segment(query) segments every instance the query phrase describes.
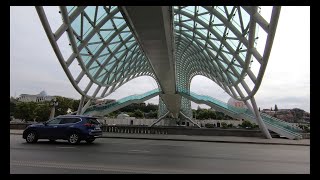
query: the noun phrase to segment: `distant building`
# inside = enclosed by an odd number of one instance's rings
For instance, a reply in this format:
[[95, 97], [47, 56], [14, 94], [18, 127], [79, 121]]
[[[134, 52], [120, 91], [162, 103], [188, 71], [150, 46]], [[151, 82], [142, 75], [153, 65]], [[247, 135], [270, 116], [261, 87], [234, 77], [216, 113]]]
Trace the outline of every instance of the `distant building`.
[[118, 119], [127, 119], [131, 117], [127, 114], [123, 113], [122, 113], [118, 115], [117, 118]]
[[243, 101], [240, 101], [235, 99], [231, 97], [228, 101], [228, 106], [233, 106], [234, 107], [247, 109], [247, 107]]
[[20, 97], [17, 98], [17, 101], [24, 102], [39, 102], [50, 101], [54, 99], [56, 97], [54, 96], [48, 96], [46, 92], [45, 91], [41, 91], [40, 93], [35, 95], [25, 94], [21, 94]]

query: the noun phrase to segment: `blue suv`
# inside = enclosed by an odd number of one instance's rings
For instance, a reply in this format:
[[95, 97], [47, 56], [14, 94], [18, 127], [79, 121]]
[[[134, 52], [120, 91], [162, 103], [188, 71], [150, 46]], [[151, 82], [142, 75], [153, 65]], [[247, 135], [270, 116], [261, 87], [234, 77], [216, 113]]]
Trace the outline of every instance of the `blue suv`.
[[35, 143], [39, 139], [48, 139], [52, 142], [58, 139], [68, 140], [69, 144], [78, 144], [81, 140], [85, 140], [87, 143], [91, 143], [98, 137], [102, 136], [101, 124], [97, 120], [97, 118], [87, 116], [79, 115], [62, 115], [64, 116], [59, 116], [52, 119], [46, 122], [37, 124], [30, 125], [25, 129], [23, 133], [23, 137], [27, 143]]

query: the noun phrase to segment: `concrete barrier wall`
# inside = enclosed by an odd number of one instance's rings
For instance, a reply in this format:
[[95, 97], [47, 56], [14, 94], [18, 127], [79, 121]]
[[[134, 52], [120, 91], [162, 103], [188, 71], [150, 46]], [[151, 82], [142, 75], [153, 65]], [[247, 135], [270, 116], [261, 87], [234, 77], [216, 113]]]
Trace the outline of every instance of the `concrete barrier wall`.
[[20, 129], [20, 130], [24, 129], [28, 126], [32, 124], [24, 123], [16, 123], [14, 124], [10, 124], [10, 129]]

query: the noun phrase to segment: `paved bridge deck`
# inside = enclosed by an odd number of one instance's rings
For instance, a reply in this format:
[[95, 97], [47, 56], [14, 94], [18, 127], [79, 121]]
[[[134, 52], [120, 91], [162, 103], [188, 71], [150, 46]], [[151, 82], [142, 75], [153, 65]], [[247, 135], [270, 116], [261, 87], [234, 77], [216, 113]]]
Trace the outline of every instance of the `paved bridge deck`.
[[[103, 134], [103, 138], [113, 138], [136, 139], [141, 139], [160, 140], [164, 140], [187, 141], [210, 142], [218, 142], [233, 143], [264, 144], [290, 145], [297, 145], [310, 146], [310, 139], [294, 140], [287, 139], [281, 138], [266, 139], [262, 137], [247, 137], [225, 136], [202, 136], [196, 135], [198, 136], [184, 135], [175, 135], [153, 134], [140, 134], [118, 133], [108, 133], [104, 132]], [[15, 134], [22, 135], [23, 130], [12, 130], [14, 129], [10, 130], [10, 134]]]

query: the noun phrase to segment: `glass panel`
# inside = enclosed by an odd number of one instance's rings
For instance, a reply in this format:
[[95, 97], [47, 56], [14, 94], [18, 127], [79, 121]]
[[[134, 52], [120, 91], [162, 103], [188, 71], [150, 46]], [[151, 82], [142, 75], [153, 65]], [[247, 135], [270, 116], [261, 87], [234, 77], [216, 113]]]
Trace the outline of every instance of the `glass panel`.
[[238, 9], [236, 9], [234, 14], [235, 14], [232, 19], [231, 21], [234, 26], [242, 33], [240, 20], [239, 17]]
[[216, 7], [216, 9], [220, 14], [221, 12], [221, 16], [222, 14], [225, 18], [226, 16], [227, 18], [226, 13], [223, 6], [220, 6]]
[[106, 67], [107, 70], [110, 70], [116, 61], [114, 57], [113, 57], [110, 62], [109, 64], [108, 62], [108, 65]]
[[66, 6], [68, 14], [68, 15], [72, 14], [72, 12], [78, 7], [74, 6]]
[[120, 35], [123, 40], [124, 40], [130, 35], [132, 34], [129, 32], [123, 32], [125, 33], [121, 33]]
[[83, 32], [84, 36], [83, 34], [83, 39], [88, 35], [92, 28], [91, 24], [89, 22], [85, 16], [83, 18]]
[[242, 19], [243, 23], [245, 29], [249, 23], [250, 19], [250, 15], [241, 7], [240, 6]]
[[116, 31], [113, 30], [111, 31], [100, 31], [100, 35], [102, 36], [105, 41]]
[[113, 51], [115, 48], [116, 47], [121, 43], [119, 41], [118, 43], [112, 44], [109, 45], [110, 50]]
[[122, 13], [121, 15], [120, 10], [117, 14], [116, 13], [114, 17], [121, 17], [122, 19]]
[[103, 29], [114, 29], [113, 25], [112, 24], [111, 20], [109, 20], [100, 28]]
[[98, 6], [97, 19], [97, 23], [99, 23], [103, 18], [104, 17], [108, 14], [107, 13], [103, 7], [104, 6]]
[[115, 24], [115, 26], [119, 28], [119, 27], [125, 23], [124, 19], [113, 19], [113, 21]]
[[93, 22], [94, 22], [94, 18], [96, 6], [87, 6], [85, 10], [85, 12], [89, 17], [89, 19]]
[[81, 16], [79, 15], [72, 23], [71, 25], [74, 31], [79, 35], [80, 34], [81, 22]]

